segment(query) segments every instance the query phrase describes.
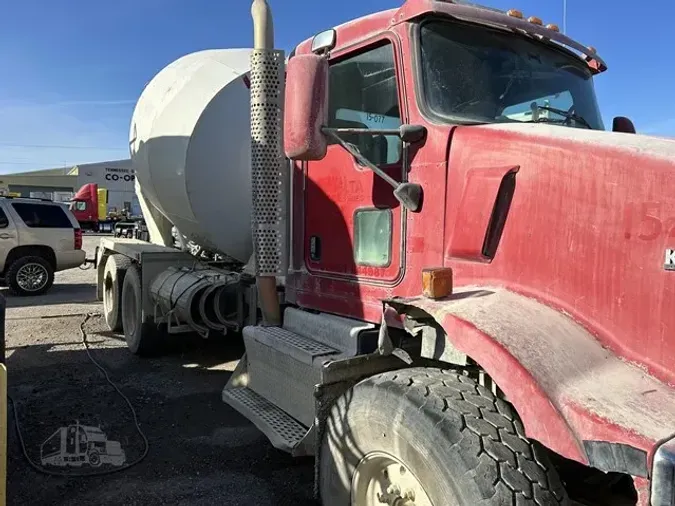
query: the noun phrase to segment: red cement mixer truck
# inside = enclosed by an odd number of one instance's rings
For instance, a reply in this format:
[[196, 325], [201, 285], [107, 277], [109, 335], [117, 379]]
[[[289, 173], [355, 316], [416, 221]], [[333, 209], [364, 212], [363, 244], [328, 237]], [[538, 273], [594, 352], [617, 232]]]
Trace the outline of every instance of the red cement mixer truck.
[[[599, 53], [562, 35], [556, 26], [514, 10], [503, 12], [458, 1], [407, 0], [400, 7], [366, 16], [307, 38], [287, 56], [274, 48], [271, 12], [265, 0], [253, 0], [254, 49], [206, 50], [182, 57], [158, 73], [141, 94], [130, 125], [130, 149], [150, 241], [103, 239], [97, 252], [98, 290], [110, 329], [123, 331], [129, 349], [136, 354], [157, 354], [167, 333], [198, 332], [204, 336], [242, 330], [246, 351], [222, 393], [222, 399], [251, 420], [276, 447], [295, 456], [315, 456], [316, 493], [324, 506], [387, 504], [391, 506], [627, 504], [672, 506], [675, 502], [675, 312], [668, 302], [675, 300], [675, 141], [636, 134], [629, 119], [616, 117], [610, 130], [604, 127], [592, 81], [607, 68]], [[211, 261], [194, 258], [184, 243], [188, 240], [220, 254]], [[174, 248], [172, 226], [183, 240]]]

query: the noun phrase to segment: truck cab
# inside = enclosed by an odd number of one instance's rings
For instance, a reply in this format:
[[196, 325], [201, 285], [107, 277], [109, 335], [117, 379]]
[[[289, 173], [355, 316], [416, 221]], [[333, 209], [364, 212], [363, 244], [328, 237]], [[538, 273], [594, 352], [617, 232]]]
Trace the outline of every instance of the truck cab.
[[[635, 502], [671, 505], [672, 483], [667, 474], [675, 430], [674, 313], [665, 302], [675, 295], [672, 224], [667, 211], [674, 206], [675, 141], [636, 135], [631, 121], [617, 117], [608, 132], [602, 121], [592, 79], [608, 68], [594, 48], [579, 44], [537, 18], [455, 2], [409, 0], [403, 6], [340, 26], [300, 43], [288, 63], [285, 146], [294, 163], [293, 252], [285, 297], [302, 307], [421, 333], [423, 358], [470, 368], [475, 364], [490, 388], [514, 407], [529, 439], [539, 442], [553, 454], [602, 472], [632, 477]], [[395, 196], [401, 185], [416, 185], [415, 204]], [[406, 143], [401, 126], [424, 131], [423, 138]]]
[[80, 188], [74, 196], [70, 203], [70, 209], [82, 227], [98, 231], [100, 222], [106, 220], [108, 215], [107, 208], [107, 190], [103, 188], [99, 188], [97, 184], [93, 183], [87, 183]]

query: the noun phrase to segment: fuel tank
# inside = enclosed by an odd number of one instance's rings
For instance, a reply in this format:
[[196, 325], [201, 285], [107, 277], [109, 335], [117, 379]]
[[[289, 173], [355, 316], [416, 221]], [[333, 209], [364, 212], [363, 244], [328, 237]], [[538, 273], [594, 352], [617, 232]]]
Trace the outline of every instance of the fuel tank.
[[130, 154], [140, 188], [147, 200], [185, 236], [202, 246], [244, 262], [248, 261], [252, 253], [251, 225], [250, 134], [250, 94], [248, 84], [250, 49], [220, 49], [199, 51], [182, 57], [162, 69], [147, 85], [136, 104], [130, 127]]

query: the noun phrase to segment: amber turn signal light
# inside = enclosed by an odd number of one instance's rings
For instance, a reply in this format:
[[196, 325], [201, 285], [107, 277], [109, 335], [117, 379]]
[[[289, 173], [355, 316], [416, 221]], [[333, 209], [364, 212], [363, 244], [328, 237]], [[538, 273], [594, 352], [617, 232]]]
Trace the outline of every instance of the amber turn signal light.
[[423, 284], [423, 296], [434, 299], [438, 299], [446, 297], [452, 294], [453, 288], [453, 273], [451, 268], [430, 268], [422, 270]]

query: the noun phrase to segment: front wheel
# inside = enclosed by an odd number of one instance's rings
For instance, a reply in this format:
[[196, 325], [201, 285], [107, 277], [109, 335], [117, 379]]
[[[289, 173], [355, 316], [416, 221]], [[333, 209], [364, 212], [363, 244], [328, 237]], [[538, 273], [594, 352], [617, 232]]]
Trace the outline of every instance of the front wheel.
[[329, 414], [323, 438], [320, 459], [320, 490], [323, 506], [370, 506], [393, 505], [438, 506], [487, 506], [500, 505], [559, 506], [568, 504], [567, 496], [554, 469], [549, 465], [545, 454], [525, 437], [523, 428], [508, 405], [469, 378], [451, 371], [416, 368], [389, 372], [364, 380], [336, 401]]
[[99, 454], [96, 450], [92, 450], [88, 455], [89, 463], [92, 467], [98, 467], [100, 466], [102, 462]]

